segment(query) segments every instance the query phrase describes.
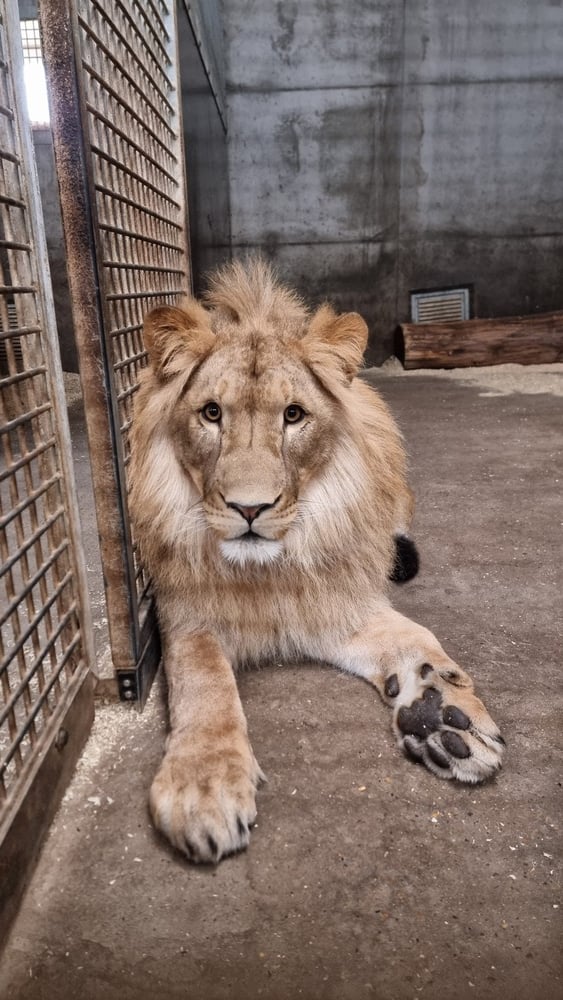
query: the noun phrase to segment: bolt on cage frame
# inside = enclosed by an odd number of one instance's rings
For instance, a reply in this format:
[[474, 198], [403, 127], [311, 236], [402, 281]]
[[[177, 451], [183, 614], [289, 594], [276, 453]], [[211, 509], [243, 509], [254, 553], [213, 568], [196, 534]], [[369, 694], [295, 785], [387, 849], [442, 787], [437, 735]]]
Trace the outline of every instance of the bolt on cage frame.
[[129, 429], [140, 372], [148, 361], [142, 338], [142, 317], [157, 304], [175, 302], [191, 288], [180, 85], [178, 79], [176, 13], [174, 0], [42, 0], [40, 11], [45, 61], [51, 101], [51, 116], [74, 324], [80, 363], [105, 585], [112, 657], [121, 697], [143, 704], [161, 655], [152, 588], [140, 562], [128, 512]]

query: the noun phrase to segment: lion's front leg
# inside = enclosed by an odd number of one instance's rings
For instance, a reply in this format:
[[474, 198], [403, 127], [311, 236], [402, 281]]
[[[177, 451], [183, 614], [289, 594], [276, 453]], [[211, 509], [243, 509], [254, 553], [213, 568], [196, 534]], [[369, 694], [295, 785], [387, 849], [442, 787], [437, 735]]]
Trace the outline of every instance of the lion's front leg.
[[384, 604], [366, 627], [349, 642], [335, 659], [337, 665], [372, 682], [386, 703], [393, 706], [393, 728], [400, 745], [408, 756], [425, 764], [433, 773], [442, 778], [454, 778], [463, 782], [476, 783], [491, 777], [500, 767], [504, 744], [498, 728], [475, 693], [471, 679], [444, 651], [432, 633], [401, 615]]
[[170, 731], [163, 760], [151, 787], [150, 806], [155, 825], [192, 861], [216, 863], [222, 857], [246, 847], [249, 841], [249, 830], [256, 817], [255, 793], [261, 774], [248, 739], [246, 722], [232, 669], [215, 639], [208, 632], [168, 637], [165, 646], [165, 665], [169, 690]]

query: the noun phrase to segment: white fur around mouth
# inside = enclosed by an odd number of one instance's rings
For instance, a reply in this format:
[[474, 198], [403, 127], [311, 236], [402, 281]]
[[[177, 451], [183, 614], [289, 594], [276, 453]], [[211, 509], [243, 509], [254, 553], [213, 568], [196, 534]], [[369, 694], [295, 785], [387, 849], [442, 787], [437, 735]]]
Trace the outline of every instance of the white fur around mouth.
[[252, 564], [264, 565], [275, 561], [280, 557], [283, 551], [283, 545], [281, 541], [267, 539], [256, 536], [252, 540], [241, 538], [220, 541], [220, 551], [227, 562], [241, 566]]

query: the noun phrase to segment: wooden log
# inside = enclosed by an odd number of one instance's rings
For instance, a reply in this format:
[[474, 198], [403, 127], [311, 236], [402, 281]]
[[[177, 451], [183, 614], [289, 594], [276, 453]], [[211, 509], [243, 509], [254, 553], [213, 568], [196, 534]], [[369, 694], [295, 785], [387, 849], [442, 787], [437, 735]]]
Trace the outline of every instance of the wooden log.
[[437, 323], [400, 324], [396, 352], [406, 369], [423, 368], [448, 368], [516, 363], [524, 365], [558, 362], [563, 361], [563, 311], [524, 316]]

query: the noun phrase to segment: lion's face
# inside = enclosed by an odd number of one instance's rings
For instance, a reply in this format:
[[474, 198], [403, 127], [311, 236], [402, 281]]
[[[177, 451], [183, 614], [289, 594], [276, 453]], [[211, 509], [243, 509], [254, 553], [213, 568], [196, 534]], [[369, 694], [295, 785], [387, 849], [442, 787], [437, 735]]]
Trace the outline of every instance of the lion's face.
[[[163, 449], [175, 457], [160, 488], [175, 516], [167, 521], [180, 536], [189, 516], [197, 508], [197, 531], [213, 536], [223, 557], [231, 564], [264, 564], [276, 560], [289, 548], [300, 547], [299, 525], [321, 506], [318, 485], [334, 458], [344, 417], [338, 394], [347, 391], [366, 342], [366, 325], [356, 313], [337, 316], [325, 306], [312, 317], [305, 313], [289, 327], [262, 319], [218, 316], [189, 299], [182, 308], [160, 307], [145, 320], [145, 335], [152, 364], [153, 392], [146, 391], [159, 426], [159, 466]], [[333, 488], [330, 503], [337, 503]], [[162, 417], [156, 410], [162, 404]]]
[[307, 486], [321, 474], [335, 446], [337, 409], [329, 394], [322, 389], [304, 363], [286, 347], [283, 352], [273, 340], [250, 335], [245, 341], [218, 347], [200, 364], [172, 416], [171, 429], [175, 452], [181, 467], [197, 486], [208, 527], [218, 538], [222, 554], [230, 563], [264, 563], [276, 559], [284, 550], [284, 538], [307, 500]]

